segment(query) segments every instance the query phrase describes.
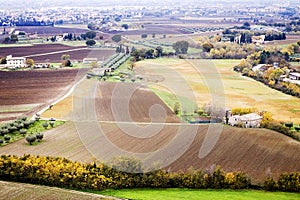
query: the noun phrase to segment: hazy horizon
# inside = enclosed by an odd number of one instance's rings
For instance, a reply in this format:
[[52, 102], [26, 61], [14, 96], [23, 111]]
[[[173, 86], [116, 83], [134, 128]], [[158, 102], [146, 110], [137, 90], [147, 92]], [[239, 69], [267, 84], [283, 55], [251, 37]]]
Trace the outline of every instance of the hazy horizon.
[[[103, 6], [136, 6], [159, 5], [166, 5], [164, 6], [172, 5], [177, 6], [181, 4], [185, 4], [194, 3], [198, 5], [209, 5], [217, 3], [236, 4], [240, 3], [243, 4], [253, 2], [260, 4], [271, 3], [282, 3], [282, 1], [278, 0], [243, 0], [245, 1], [239, 0], [232, 0], [234, 1], [226, 0], [209, 0], [198, 2], [200, 1], [192, 0], [183, 1], [177, 0], [167, 0], [163, 1], [155, 0], [132, 0], [129, 2], [125, 2], [122, 0], [116, 0], [110, 1], [106, 0], [102, 1], [96, 0], [90, 0], [89, 2], [85, 2], [81, 0], [54, 0], [50, 1], [46, 0], [0, 0], [0, 2], [2, 5], [1, 9], [9, 9], [30, 8], [53, 7], [65, 6], [72, 7], [87, 7], [94, 6], [98, 7]], [[294, 6], [300, 6], [299, 1], [300, 0], [289, 0], [291, 1], [284, 2], [284, 4], [291, 3], [299, 4]]]

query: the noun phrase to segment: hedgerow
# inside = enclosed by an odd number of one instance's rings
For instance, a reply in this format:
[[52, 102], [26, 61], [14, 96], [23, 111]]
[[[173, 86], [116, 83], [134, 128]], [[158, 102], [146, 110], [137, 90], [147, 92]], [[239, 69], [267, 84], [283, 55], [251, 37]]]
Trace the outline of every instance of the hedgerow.
[[[250, 178], [245, 174], [241, 172], [233, 172], [225, 173], [219, 166], [214, 166], [206, 170], [194, 170], [192, 169], [187, 172], [182, 172], [170, 173], [161, 169], [148, 172], [131, 173], [117, 170], [117, 168], [101, 163], [83, 164], [78, 162], [74, 162], [64, 158], [56, 157], [33, 156], [25, 155], [21, 157], [2, 155], [0, 158], [0, 179], [5, 180], [53, 186], [65, 188], [88, 189], [96, 190], [134, 188], [195, 188], [204, 189], [208, 188], [217, 189], [225, 188], [236, 189], [244, 189], [252, 187]], [[263, 187], [268, 190], [276, 190], [300, 192], [300, 173], [293, 174], [283, 174], [277, 182], [272, 179], [266, 180]]]

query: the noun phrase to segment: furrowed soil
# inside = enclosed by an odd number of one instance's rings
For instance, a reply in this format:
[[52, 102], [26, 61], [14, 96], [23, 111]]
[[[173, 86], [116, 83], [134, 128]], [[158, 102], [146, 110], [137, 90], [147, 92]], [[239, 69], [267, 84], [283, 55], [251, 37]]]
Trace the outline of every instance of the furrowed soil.
[[0, 71], [0, 77], [1, 83], [0, 88], [1, 98], [0, 105], [1, 111], [0, 120], [4, 121], [7, 120], [14, 119], [14, 116], [9, 116], [13, 113], [17, 115], [25, 114], [29, 115], [32, 114], [43, 107], [50, 104], [55, 100], [64, 95], [75, 83], [77, 81], [81, 79], [87, 71], [89, 69], [62, 69], [58, 70], [41, 70], [19, 71]]

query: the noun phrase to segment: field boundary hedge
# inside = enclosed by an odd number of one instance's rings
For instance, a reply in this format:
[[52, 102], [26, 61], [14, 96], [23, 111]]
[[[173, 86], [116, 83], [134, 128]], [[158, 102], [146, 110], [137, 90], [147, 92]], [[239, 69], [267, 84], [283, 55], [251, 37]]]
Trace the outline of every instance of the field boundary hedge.
[[[163, 170], [155, 170], [151, 172], [129, 173], [117, 170], [117, 168], [106, 165], [102, 163], [83, 164], [78, 162], [73, 162], [67, 159], [58, 157], [50, 157], [25, 155], [21, 157], [6, 155], [0, 156], [0, 179], [3, 180], [13, 181], [59, 187], [64, 188], [89, 189], [95, 190], [114, 189], [137, 188], [187, 188], [204, 189], [208, 188], [215, 189], [236, 189], [263, 188], [267, 190], [278, 190], [292, 192], [300, 192], [300, 173], [282, 174], [277, 181], [269, 177], [262, 186], [252, 185], [249, 177], [244, 172], [230, 172], [226, 173], [218, 166], [214, 166], [204, 171], [192, 169], [184, 173], [183, 172], [169, 173]], [[131, 160], [133, 165], [137, 164], [137, 160]], [[128, 158], [125, 163], [131, 167], [128, 163]]]

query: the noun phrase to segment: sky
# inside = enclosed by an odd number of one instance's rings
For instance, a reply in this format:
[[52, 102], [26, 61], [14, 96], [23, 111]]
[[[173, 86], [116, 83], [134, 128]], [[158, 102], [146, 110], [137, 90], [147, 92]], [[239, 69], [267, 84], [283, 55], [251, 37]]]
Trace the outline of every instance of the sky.
[[87, 0], [89, 1], [81, 0], [0, 0], [0, 10], [3, 9], [35, 8], [48, 7], [58, 7], [62, 6], [75, 7], [84, 7], [82, 6], [90, 7], [113, 6], [132, 6], [136, 5], [136, 6], [159, 5], [166, 5], [164, 6], [173, 5], [179, 5], [179, 2], [187, 3], [189, 2], [192, 4], [196, 2], [199, 5], [221, 3], [229, 4], [230, 3], [236, 4], [242, 2], [247, 5], [254, 5], [263, 3], [269, 5], [272, 3], [279, 3], [294, 2], [293, 5], [300, 6], [300, 0], [291, 0], [287, 1], [277, 0], [132, 0], [128, 1], [120, 0]]

